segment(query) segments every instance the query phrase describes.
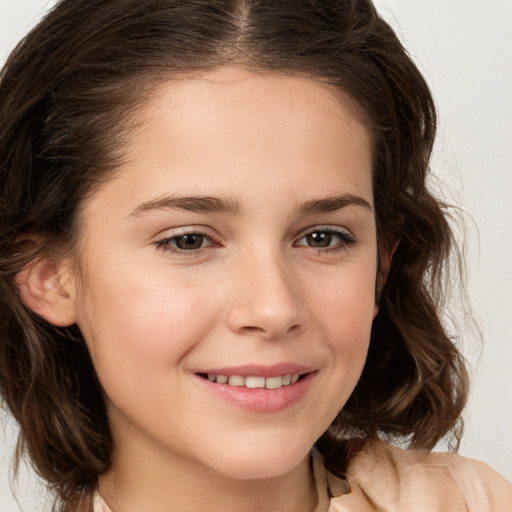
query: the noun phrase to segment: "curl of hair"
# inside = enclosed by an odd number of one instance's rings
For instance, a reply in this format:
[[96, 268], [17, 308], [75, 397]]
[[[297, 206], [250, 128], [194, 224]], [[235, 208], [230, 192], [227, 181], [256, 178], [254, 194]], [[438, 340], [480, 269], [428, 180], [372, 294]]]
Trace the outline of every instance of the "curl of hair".
[[[380, 251], [396, 249], [387, 280], [378, 294], [380, 309], [374, 323], [367, 362], [355, 392], [318, 444], [328, 466], [342, 471], [347, 459], [365, 439], [385, 437], [409, 441], [413, 447], [432, 447], [446, 434], [460, 435], [460, 415], [467, 395], [467, 377], [464, 362], [440, 321], [443, 276], [454, 241], [444, 207], [426, 188], [436, 124], [436, 112], [428, 86], [388, 24], [379, 16], [369, 0], [117, 0], [62, 0], [13, 51], [0, 76], [0, 370], [0, 393], [21, 427], [19, 451], [27, 451], [36, 469], [62, 499], [62, 510], [71, 510], [96, 484], [98, 475], [109, 469], [112, 443], [101, 388], [78, 328], [60, 329], [49, 325], [23, 305], [16, 286], [16, 274], [38, 255], [76, 242], [81, 202], [116, 171], [123, 157], [123, 140], [137, 109], [150, 99], [160, 82], [226, 65], [244, 66], [249, 69], [306, 76], [335, 87], [345, 98], [349, 98], [374, 139], [374, 194]], [[28, 248], [18, 240], [36, 233], [40, 244]]]

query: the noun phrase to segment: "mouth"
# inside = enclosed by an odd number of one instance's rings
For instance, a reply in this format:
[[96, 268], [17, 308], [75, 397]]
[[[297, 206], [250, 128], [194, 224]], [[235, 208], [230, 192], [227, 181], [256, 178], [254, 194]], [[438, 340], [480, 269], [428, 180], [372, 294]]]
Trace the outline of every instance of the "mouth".
[[295, 384], [307, 376], [309, 372], [303, 373], [289, 373], [275, 376], [267, 377], [255, 375], [229, 375], [209, 373], [199, 373], [198, 376], [213, 383], [226, 385], [234, 387], [243, 387], [251, 389], [264, 389], [273, 390], [288, 386]]
[[254, 413], [273, 413], [285, 410], [301, 401], [313, 384], [319, 368], [289, 362], [270, 365], [261, 365], [255, 364], [236, 366], [197, 369], [195, 373], [197, 382], [201, 384], [200, 388], [232, 406]]

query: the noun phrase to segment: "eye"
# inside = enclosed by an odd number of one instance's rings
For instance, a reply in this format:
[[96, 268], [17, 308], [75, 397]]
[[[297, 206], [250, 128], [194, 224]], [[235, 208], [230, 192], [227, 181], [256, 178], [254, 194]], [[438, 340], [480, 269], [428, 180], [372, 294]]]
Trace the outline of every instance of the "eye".
[[356, 242], [356, 237], [347, 231], [331, 228], [317, 228], [307, 233], [298, 240], [295, 245], [314, 248], [323, 251], [335, 250], [349, 247]]
[[187, 232], [189, 233], [177, 234], [160, 240], [155, 243], [157, 247], [166, 251], [179, 252], [195, 252], [217, 245], [209, 236], [203, 233], [195, 232]]

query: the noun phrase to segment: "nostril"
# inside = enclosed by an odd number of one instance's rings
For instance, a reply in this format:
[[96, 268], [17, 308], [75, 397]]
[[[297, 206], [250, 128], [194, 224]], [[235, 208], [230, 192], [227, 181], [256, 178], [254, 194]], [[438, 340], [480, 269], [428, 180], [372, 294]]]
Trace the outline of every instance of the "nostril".
[[[244, 326], [241, 330], [246, 333], [249, 334], [259, 334], [269, 332], [271, 331], [262, 327], [252, 326]], [[286, 332], [288, 333], [295, 332], [300, 329], [300, 325], [296, 324], [290, 327]]]
[[249, 333], [255, 333], [264, 332], [264, 329], [259, 327], [253, 326], [246, 326], [242, 328], [244, 329], [243, 330]]

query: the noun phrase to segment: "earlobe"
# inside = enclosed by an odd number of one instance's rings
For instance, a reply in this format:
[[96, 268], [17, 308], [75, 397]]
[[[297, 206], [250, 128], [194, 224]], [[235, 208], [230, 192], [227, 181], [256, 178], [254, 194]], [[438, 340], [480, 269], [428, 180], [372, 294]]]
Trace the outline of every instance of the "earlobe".
[[16, 277], [16, 281], [22, 300], [26, 306], [53, 325], [61, 327], [65, 327], [75, 323], [75, 285], [68, 260], [44, 256], [35, 260], [25, 267]]

